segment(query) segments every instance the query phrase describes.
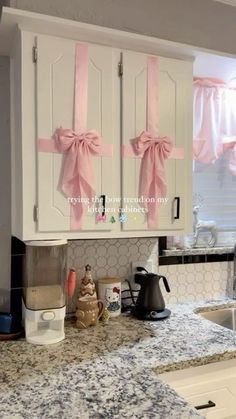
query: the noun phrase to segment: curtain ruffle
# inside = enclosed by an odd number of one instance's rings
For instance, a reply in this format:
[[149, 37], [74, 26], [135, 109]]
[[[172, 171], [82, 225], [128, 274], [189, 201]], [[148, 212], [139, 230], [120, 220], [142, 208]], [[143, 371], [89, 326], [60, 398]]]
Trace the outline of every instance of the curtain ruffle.
[[226, 152], [230, 151], [229, 170], [236, 176], [236, 88], [226, 85], [222, 80], [207, 78], [194, 78], [193, 89], [193, 155], [195, 160], [207, 164], [214, 163], [220, 156]]

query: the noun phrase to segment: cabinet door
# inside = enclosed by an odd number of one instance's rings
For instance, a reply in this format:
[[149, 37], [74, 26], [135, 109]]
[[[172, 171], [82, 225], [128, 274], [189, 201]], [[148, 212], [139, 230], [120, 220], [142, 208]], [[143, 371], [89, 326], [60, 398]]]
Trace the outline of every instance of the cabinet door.
[[[73, 129], [73, 124], [75, 53], [75, 41], [40, 35], [37, 39], [38, 53], [38, 58], [36, 70], [37, 118], [37, 138], [50, 138], [57, 127]], [[89, 44], [88, 85], [87, 129], [96, 130], [102, 137], [103, 144], [119, 144], [115, 137], [119, 136], [119, 114], [116, 110], [118, 97], [115, 91], [119, 83], [118, 73], [114, 69], [116, 54], [111, 48]], [[70, 231], [70, 205], [58, 187], [63, 159], [63, 155], [56, 153], [38, 152], [37, 180], [38, 212], [38, 232]], [[94, 187], [98, 198], [102, 195], [112, 197], [117, 195], [118, 179], [115, 175], [116, 165], [111, 157], [93, 156], [92, 161], [95, 183]], [[82, 230], [110, 230], [114, 228], [113, 224], [109, 222], [97, 222], [94, 212], [90, 205], [90, 211], [84, 210], [82, 225]], [[113, 156], [118, 154], [114, 148]]]
[[[165, 163], [167, 187], [167, 203], [160, 205], [158, 212], [158, 234], [170, 231], [183, 231], [187, 220], [187, 212], [191, 213], [191, 169], [192, 119], [192, 63], [179, 60], [158, 57], [158, 104], [157, 115], [159, 122], [159, 136], [170, 136], [175, 147], [185, 148], [185, 156], [184, 160], [167, 159]], [[122, 138], [124, 146], [130, 144], [130, 140], [140, 135], [146, 128], [147, 66], [147, 55], [129, 52], [123, 52], [123, 83], [122, 88], [123, 112], [122, 116], [123, 126]], [[147, 223], [145, 214], [141, 212], [139, 204], [134, 202], [127, 203], [131, 199], [137, 202], [141, 158], [123, 157], [122, 172], [122, 190], [124, 205], [127, 209], [127, 221], [123, 223], [123, 230], [147, 230]], [[175, 196], [180, 198], [180, 219], [174, 219], [177, 210]]]
[[236, 417], [232, 414], [236, 415], [236, 399], [235, 395], [236, 381], [236, 377], [222, 378], [217, 379], [217, 378], [203, 382], [199, 384], [195, 384], [189, 383], [188, 386], [181, 386], [175, 389], [188, 403], [195, 407], [200, 406], [207, 405], [209, 401], [213, 401], [215, 406], [208, 408], [199, 410], [199, 413], [203, 414], [206, 418], [217, 419], [228, 419], [231, 417]]
[[[190, 404], [194, 407], [200, 407], [199, 414], [202, 414], [204, 417], [214, 419], [232, 419], [236, 418], [236, 365], [235, 358], [231, 360], [218, 362], [197, 367], [189, 368], [185, 370], [173, 371], [162, 374], [159, 377], [166, 383], [167, 383], [176, 390], [178, 394], [184, 398]], [[209, 403], [210, 400], [213, 404]]]

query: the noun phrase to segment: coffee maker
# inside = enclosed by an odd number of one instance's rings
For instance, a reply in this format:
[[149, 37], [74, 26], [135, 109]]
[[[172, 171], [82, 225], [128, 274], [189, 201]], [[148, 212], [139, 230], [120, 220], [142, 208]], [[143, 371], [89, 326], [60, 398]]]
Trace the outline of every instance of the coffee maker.
[[170, 309], [165, 308], [165, 303], [160, 287], [159, 283], [162, 278], [166, 290], [169, 294], [170, 290], [169, 285], [167, 279], [163, 276], [148, 272], [145, 268], [141, 267], [137, 267], [137, 273], [135, 273], [134, 278], [135, 282], [141, 286], [136, 302], [134, 310], [134, 314], [138, 319], [147, 320], [161, 320], [167, 318], [171, 313]]
[[24, 264], [23, 283], [23, 315], [26, 339], [28, 342], [36, 344], [50, 344], [58, 342], [64, 339], [64, 325], [66, 296], [65, 298], [66, 276], [67, 244], [67, 240], [53, 240], [49, 241], [31, 241], [25, 242], [26, 246], [26, 251]]

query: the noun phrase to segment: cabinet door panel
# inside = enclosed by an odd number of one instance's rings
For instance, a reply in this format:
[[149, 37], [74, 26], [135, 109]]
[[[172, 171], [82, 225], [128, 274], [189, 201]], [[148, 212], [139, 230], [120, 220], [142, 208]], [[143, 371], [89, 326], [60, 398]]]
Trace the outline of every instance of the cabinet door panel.
[[[170, 136], [175, 147], [186, 147], [186, 141], [192, 142], [191, 125], [192, 114], [191, 95], [191, 87], [192, 67], [191, 63], [159, 57], [158, 59], [159, 69], [157, 76], [158, 82], [158, 111], [157, 120], [159, 120], [158, 131], [159, 136]], [[147, 63], [147, 55], [130, 52], [123, 52], [123, 59], [124, 72], [123, 77], [123, 130], [122, 137], [124, 145], [129, 145], [130, 141], [146, 129]], [[185, 150], [186, 156], [185, 160], [168, 159], [165, 164], [167, 187], [167, 196], [168, 200], [166, 204], [160, 204], [158, 212], [158, 231], [174, 231], [183, 230], [185, 223], [185, 204], [187, 197], [187, 189], [191, 188], [191, 170], [189, 162], [186, 166], [186, 159], [192, 159]], [[122, 184], [122, 189], [124, 204], [127, 210], [127, 220], [123, 225], [123, 230], [147, 230], [146, 215], [140, 211], [139, 203], [126, 203], [130, 198], [137, 201], [141, 158], [123, 157]], [[175, 213], [174, 202], [174, 197], [180, 197], [180, 219], [174, 220]], [[185, 175], [188, 170], [188, 185]]]
[[[75, 41], [45, 36], [39, 36], [37, 40], [38, 48], [37, 77], [37, 138], [50, 138], [57, 127], [73, 128], [74, 85]], [[112, 144], [117, 133], [117, 121], [119, 117], [114, 110], [114, 77], [118, 75], [114, 71], [114, 54], [111, 48], [89, 44], [88, 93], [87, 129], [96, 130], [102, 137], [103, 144]], [[70, 208], [67, 198], [63, 196], [58, 186], [63, 159], [62, 154], [38, 152], [38, 177], [37, 181], [38, 191], [38, 230], [42, 232], [59, 231], [70, 231]], [[97, 156], [91, 156], [94, 175], [94, 185], [97, 197], [104, 194], [112, 197], [117, 194], [115, 175], [112, 162], [113, 157]], [[89, 212], [85, 208], [82, 223], [82, 230], [111, 230], [114, 226], [108, 222], [104, 223], [96, 222], [94, 211]]]
[[209, 401], [211, 401], [216, 405], [198, 411], [207, 418], [222, 419], [234, 419], [236, 416], [236, 363], [234, 358], [230, 360], [217, 362], [182, 370], [168, 372], [160, 375], [160, 378], [169, 385], [192, 406], [196, 406], [209, 405]]
[[236, 377], [222, 378], [218, 378], [213, 376], [211, 380], [206, 381], [199, 384], [190, 384], [190, 382], [188, 386], [181, 386], [176, 388], [176, 390], [187, 402], [193, 406], [200, 406], [208, 403], [209, 400], [213, 401], [216, 406], [211, 408], [204, 409], [199, 411], [199, 413], [203, 413], [206, 418], [219, 419], [228, 419], [229, 415], [236, 414], [236, 398], [235, 394], [236, 384]]

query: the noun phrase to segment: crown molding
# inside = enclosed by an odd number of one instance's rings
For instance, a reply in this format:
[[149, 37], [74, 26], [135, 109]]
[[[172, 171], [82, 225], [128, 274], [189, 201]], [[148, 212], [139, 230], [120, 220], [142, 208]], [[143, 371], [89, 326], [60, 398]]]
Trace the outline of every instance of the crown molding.
[[0, 26], [0, 55], [11, 55], [12, 44], [14, 40], [17, 29], [33, 32], [33, 33], [44, 34], [87, 42], [96, 43], [103, 45], [111, 46], [115, 48], [134, 50], [151, 54], [162, 55], [168, 57], [174, 57], [180, 59], [185, 59], [193, 61], [194, 57], [194, 47], [187, 45], [140, 34], [118, 30], [56, 17], [36, 13], [13, 8], [3, 7]]

